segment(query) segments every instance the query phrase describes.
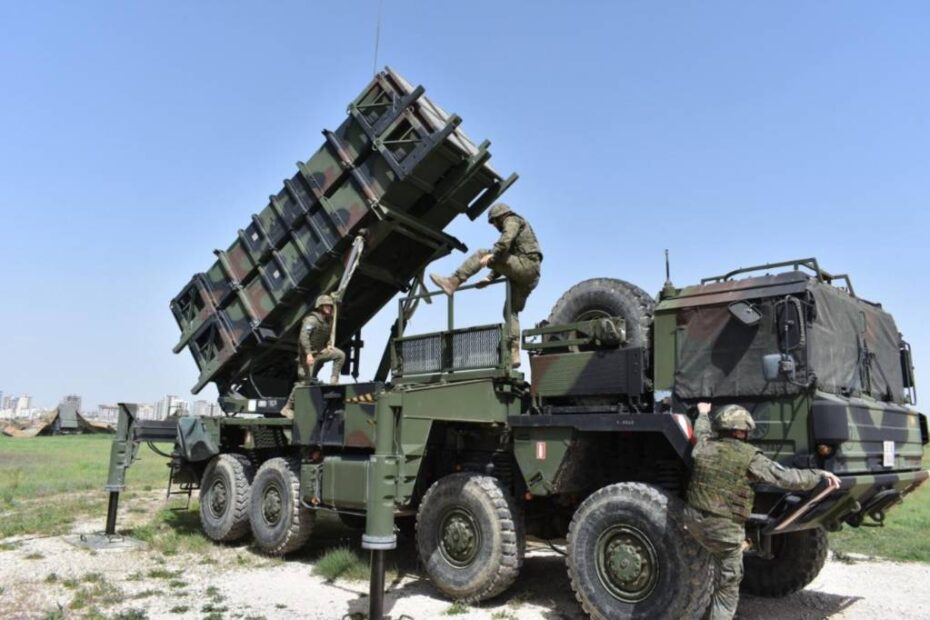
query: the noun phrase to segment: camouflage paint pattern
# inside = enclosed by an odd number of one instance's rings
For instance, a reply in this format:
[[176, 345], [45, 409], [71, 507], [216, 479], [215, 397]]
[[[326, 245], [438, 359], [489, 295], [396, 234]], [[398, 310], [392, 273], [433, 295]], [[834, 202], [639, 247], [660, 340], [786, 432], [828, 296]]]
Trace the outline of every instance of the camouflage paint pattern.
[[[898, 403], [878, 400], [865, 393], [839, 394], [778, 381], [751, 395], [743, 386], [744, 395], [706, 393], [696, 397], [687, 389], [688, 399], [676, 401], [681, 408], [700, 400], [708, 400], [719, 406], [733, 403], [745, 407], [757, 423], [750, 440], [767, 456], [787, 467], [828, 469], [840, 476], [843, 482], [841, 491], [830, 496], [822, 505], [792, 525], [793, 530], [822, 524], [834, 525], [850, 514], [856, 500], [864, 506], [882, 490], [909, 491], [928, 476], [920, 470], [924, 439], [921, 429], [921, 414]], [[765, 336], [761, 330], [775, 330], [774, 317], [766, 313], [766, 300], [805, 295], [810, 290], [831, 286], [797, 270], [778, 274], [715, 282], [664, 291], [655, 313], [654, 331], [655, 388], [669, 390], [680, 400], [682, 351], [696, 343], [710, 355], [704, 363], [733, 372], [736, 366], [731, 340], [719, 349], [713, 338], [726, 338], [719, 326], [729, 320], [728, 304], [738, 301], [750, 301], [762, 312], [758, 335], [743, 356], [780, 352], [777, 346], [763, 352], [753, 348]], [[863, 334], [875, 333], [890, 321], [876, 305], [863, 303]], [[856, 304], [849, 292], [834, 293]], [[760, 364], [752, 361], [752, 371], [761, 374]], [[894, 452], [890, 462], [885, 459], [888, 448]], [[827, 454], [819, 454], [818, 449], [829, 449]]]
[[[488, 165], [487, 143], [476, 147], [459, 128], [459, 118], [446, 113], [391, 69], [384, 70], [349, 107], [349, 118], [334, 132], [324, 131], [324, 144], [305, 162], [298, 162], [298, 171], [224, 251], [217, 251], [217, 261], [204, 274], [197, 274], [170, 304], [182, 334], [174, 351], [189, 348], [201, 373], [194, 392], [213, 380], [223, 395], [232, 384], [239, 384], [246, 396], [263, 394], [251, 384], [265, 379], [276, 384], [293, 372], [293, 356], [278, 342], [294, 342], [298, 323], [307, 310], [307, 298], [330, 289], [342, 274], [344, 256], [354, 236], [364, 229], [372, 233], [355, 284], [346, 293], [336, 343], [342, 345], [428, 263], [462, 244], [441, 232], [460, 212], [475, 217], [516, 179], [504, 179]], [[389, 275], [381, 275], [386, 256], [401, 252], [407, 257], [393, 262]], [[260, 369], [252, 363], [261, 358]]]

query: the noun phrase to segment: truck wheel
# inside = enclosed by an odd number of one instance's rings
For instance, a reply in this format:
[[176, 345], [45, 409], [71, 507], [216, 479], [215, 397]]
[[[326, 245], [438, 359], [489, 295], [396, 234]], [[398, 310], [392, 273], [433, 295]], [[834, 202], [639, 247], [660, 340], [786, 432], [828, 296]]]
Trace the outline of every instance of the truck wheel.
[[772, 538], [772, 550], [774, 558], [770, 559], [748, 556], [744, 558], [744, 578], [741, 585], [743, 591], [759, 596], [772, 597], [781, 597], [802, 589], [816, 577], [824, 566], [827, 554], [827, 533], [822, 527], [777, 535]]
[[295, 460], [280, 458], [273, 458], [262, 464], [255, 477], [252, 487], [250, 510], [250, 520], [254, 541], [261, 551], [269, 555], [278, 556], [286, 554], [300, 548], [307, 540], [310, 535], [315, 516], [314, 512], [301, 506], [299, 500], [299, 463]]
[[521, 541], [522, 530], [516, 521], [517, 512], [512, 499], [497, 479], [476, 474], [461, 473], [447, 476], [434, 483], [423, 497], [416, 522], [416, 540], [420, 559], [435, 586], [449, 598], [471, 602], [478, 602], [498, 595], [511, 586], [518, 574], [522, 564]]
[[548, 319], [549, 324], [563, 324], [608, 317], [621, 317], [626, 321], [627, 346], [648, 348], [650, 331], [655, 303], [652, 297], [642, 289], [628, 282], [612, 278], [593, 278], [578, 283], [563, 294], [553, 307]]
[[604, 487], [587, 498], [576, 511], [569, 527], [567, 553], [567, 565], [572, 588], [583, 610], [594, 620], [648, 618], [697, 618], [706, 610], [711, 593], [711, 558], [689, 535], [683, 526], [681, 501], [653, 487], [639, 483], [620, 483]]
[[249, 533], [249, 513], [250, 491], [254, 469], [248, 458], [239, 454], [220, 454], [213, 458], [207, 466], [201, 479], [199, 498], [199, 511], [202, 528], [207, 537], [216, 542], [231, 542], [239, 540]]

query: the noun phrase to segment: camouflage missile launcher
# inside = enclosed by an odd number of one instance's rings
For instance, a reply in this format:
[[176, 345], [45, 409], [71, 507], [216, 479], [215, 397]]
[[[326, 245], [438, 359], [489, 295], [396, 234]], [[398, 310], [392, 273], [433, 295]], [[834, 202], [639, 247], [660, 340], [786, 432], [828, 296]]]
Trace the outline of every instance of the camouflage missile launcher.
[[488, 142], [477, 146], [459, 129], [460, 118], [446, 112], [390, 68], [380, 73], [348, 107], [348, 118], [334, 131], [324, 131], [324, 143], [306, 162], [297, 162], [298, 171], [251, 221], [226, 250], [216, 250], [217, 259], [207, 271], [196, 275], [169, 304], [182, 333], [174, 352], [188, 348], [201, 373], [193, 391], [198, 393], [208, 382], [215, 382], [222, 396], [235, 390], [244, 397], [286, 396], [295, 372], [296, 331], [317, 295], [335, 290], [343, 274], [348, 251], [357, 234], [365, 236], [366, 250], [340, 306], [336, 345], [348, 349], [358, 346], [361, 327], [399, 291], [406, 290], [425, 265], [455, 249], [464, 250], [462, 243], [441, 231], [460, 213], [475, 220], [517, 177], [503, 178], [489, 165]]
[[[566, 559], [572, 587], [584, 611], [593, 618], [701, 618], [711, 595], [711, 559], [682, 526], [696, 406], [701, 401], [744, 406], [758, 423], [750, 440], [782, 465], [834, 471], [843, 483], [837, 492], [790, 493], [761, 486], [748, 523], [745, 590], [779, 597], [809, 584], [825, 562], [827, 530], [883, 523], [889, 510], [929, 477], [919, 464], [928, 437], [927, 418], [910, 407], [915, 400], [912, 355], [888, 312], [856, 296], [847, 276], [828, 274], [812, 258], [739, 270], [679, 290], [668, 282], [657, 299], [622, 279], [596, 278], [576, 284], [556, 302], [547, 320], [521, 334], [530, 358], [530, 379], [511, 368], [508, 323], [464, 327], [455, 325], [455, 298], [477, 287], [461, 286], [453, 297], [426, 290], [418, 274], [434, 258], [461, 246], [440, 231], [458, 212], [475, 217], [509, 184], [486, 167], [486, 148], [470, 146], [448, 118], [392, 72], [384, 72], [368, 88], [318, 157], [332, 159], [325, 192], [297, 199], [317, 173], [299, 173], [207, 273], [196, 276], [171, 306], [184, 332], [179, 348], [190, 347], [201, 373], [198, 385], [217, 382], [227, 416], [159, 422], [138, 419], [133, 405], [123, 405], [111, 456], [107, 531], [115, 532], [117, 499], [141, 441], [174, 438], [169, 487], [188, 494], [198, 488], [202, 530], [215, 541], [235, 541], [251, 535], [257, 549], [276, 556], [291, 553], [313, 536], [314, 521], [322, 511], [337, 514], [348, 527], [364, 528], [363, 547], [390, 550], [401, 532], [415, 544], [424, 570], [437, 588], [451, 599], [479, 601], [501, 594], [515, 582], [522, 567], [527, 536], [567, 540]], [[357, 347], [361, 326], [398, 291], [404, 291], [383, 362], [371, 381], [297, 387], [292, 420], [279, 415], [283, 400], [261, 396], [286, 394], [294, 377], [294, 327], [317, 294], [342, 289], [338, 343]], [[410, 322], [417, 302], [438, 298], [448, 303], [448, 325], [436, 333], [411, 333]], [[422, 146], [392, 132], [408, 109], [425, 131], [447, 132]], [[395, 146], [423, 154], [404, 168], [387, 150]], [[290, 224], [284, 206], [312, 201]], [[310, 230], [313, 246], [301, 241], [301, 226]], [[510, 297], [505, 281], [490, 288]], [[332, 234], [314, 236], [311, 222]]]

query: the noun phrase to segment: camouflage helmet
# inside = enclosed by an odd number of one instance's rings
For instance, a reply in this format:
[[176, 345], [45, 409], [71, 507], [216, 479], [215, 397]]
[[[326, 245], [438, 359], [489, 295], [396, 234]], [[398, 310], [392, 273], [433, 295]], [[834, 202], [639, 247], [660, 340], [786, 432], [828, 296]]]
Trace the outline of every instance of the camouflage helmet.
[[491, 222], [500, 217], [513, 213], [512, 209], [507, 204], [503, 203], [495, 203], [490, 209], [488, 213], [488, 221]]
[[315, 302], [315, 309], [327, 305], [334, 306], [334, 301], [332, 296], [327, 294], [322, 295], [318, 296]]
[[755, 429], [755, 423], [749, 411], [742, 407], [737, 405], [726, 405], [718, 411], [714, 419], [714, 425], [717, 430], [735, 430], [751, 432]]

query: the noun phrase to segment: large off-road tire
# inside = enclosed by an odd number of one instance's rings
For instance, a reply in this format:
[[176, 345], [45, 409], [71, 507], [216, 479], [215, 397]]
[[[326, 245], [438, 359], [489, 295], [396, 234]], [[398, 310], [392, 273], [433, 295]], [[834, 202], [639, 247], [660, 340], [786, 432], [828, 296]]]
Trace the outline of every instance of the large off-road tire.
[[816, 577], [824, 566], [828, 548], [827, 533], [822, 527], [773, 536], [772, 543], [773, 560], [752, 556], [744, 557], [744, 578], [741, 585], [741, 590], [755, 595], [769, 597], [782, 597], [802, 589]]
[[216, 542], [233, 542], [241, 539], [249, 533], [249, 514], [250, 492], [254, 469], [248, 458], [239, 454], [221, 454], [214, 457], [207, 466], [201, 479], [199, 498], [199, 511], [202, 528], [207, 537]]
[[299, 499], [299, 464], [296, 459], [272, 458], [261, 465], [253, 481], [250, 506], [250, 521], [254, 542], [261, 551], [271, 556], [280, 556], [298, 549], [308, 540], [316, 513], [301, 506]]
[[654, 487], [639, 483], [619, 483], [604, 487], [587, 498], [576, 511], [569, 528], [567, 554], [568, 571], [572, 588], [583, 610], [594, 620], [642, 619], [684, 619], [701, 617], [709, 602], [713, 580], [710, 555], [684, 530], [682, 519], [682, 501]]
[[627, 339], [627, 346], [648, 348], [653, 314], [655, 304], [653, 298], [642, 289], [628, 282], [612, 278], [593, 278], [578, 283], [563, 294], [553, 307], [548, 319], [549, 324], [563, 324], [608, 317], [621, 317], [626, 321]]
[[435, 586], [444, 594], [454, 600], [476, 602], [491, 598], [503, 592], [513, 584], [522, 565], [523, 529], [518, 522], [519, 514], [510, 495], [496, 478], [475, 474], [461, 473], [447, 476], [434, 483], [423, 497], [416, 522], [416, 538], [419, 557]]

